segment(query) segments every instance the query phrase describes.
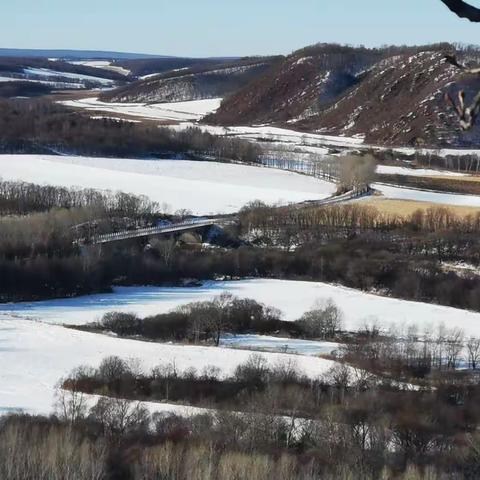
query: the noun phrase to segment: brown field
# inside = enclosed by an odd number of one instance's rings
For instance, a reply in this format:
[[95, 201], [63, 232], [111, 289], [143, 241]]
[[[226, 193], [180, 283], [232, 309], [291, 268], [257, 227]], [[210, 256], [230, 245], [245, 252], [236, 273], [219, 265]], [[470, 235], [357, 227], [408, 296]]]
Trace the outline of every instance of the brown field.
[[435, 177], [427, 176], [424, 178], [440, 178], [446, 180], [460, 181], [469, 182], [480, 182], [480, 175], [467, 175], [465, 176], [458, 177], [454, 176], [439, 176]]
[[399, 185], [416, 188], [446, 192], [467, 194], [480, 195], [480, 176], [475, 176], [461, 177], [443, 176], [439, 177], [425, 176], [388, 175], [384, 174], [377, 175], [378, 181], [386, 183]]
[[447, 208], [460, 217], [464, 217], [468, 215], [472, 215], [480, 213], [480, 208], [476, 207], [457, 206], [437, 204], [435, 203], [414, 201], [402, 200], [387, 199], [380, 197], [372, 197], [372, 198], [361, 202], [362, 205], [368, 205], [376, 208], [383, 213], [407, 216], [420, 209], [425, 210], [432, 207], [442, 207]]

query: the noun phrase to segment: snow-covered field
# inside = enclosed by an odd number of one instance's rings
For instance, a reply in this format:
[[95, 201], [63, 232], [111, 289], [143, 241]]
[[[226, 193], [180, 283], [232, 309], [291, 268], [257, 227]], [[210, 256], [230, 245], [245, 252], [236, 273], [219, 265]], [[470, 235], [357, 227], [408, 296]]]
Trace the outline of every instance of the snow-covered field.
[[107, 86], [112, 86], [115, 82], [114, 80], [93, 76], [75, 73], [59, 71], [42, 68], [30, 68], [24, 68], [24, 73], [29, 76], [38, 77], [41, 79], [45, 78], [60, 79], [66, 78], [79, 81], [91, 81]]
[[458, 327], [463, 329], [467, 335], [480, 335], [480, 313], [424, 303], [407, 301], [365, 293], [357, 290], [316, 282], [289, 281], [265, 279], [220, 282], [206, 282], [203, 287], [191, 288], [130, 287], [116, 288], [112, 294], [101, 294], [69, 299], [63, 299], [29, 303], [6, 304], [0, 305], [0, 319], [5, 317], [38, 320], [54, 324], [84, 324], [97, 320], [105, 313], [111, 311], [134, 312], [142, 316], [146, 316], [169, 311], [178, 306], [189, 302], [207, 300], [224, 291], [228, 291], [241, 298], [251, 298], [270, 306], [278, 307], [284, 314], [285, 321], [294, 321], [313, 306], [316, 301], [331, 298], [344, 312], [346, 329], [355, 330], [375, 319], [382, 326], [388, 327], [392, 324], [403, 326], [414, 324], [420, 329], [433, 328], [443, 323], [448, 328]]
[[102, 102], [95, 98], [84, 98], [86, 99], [72, 100], [59, 102], [67, 106], [84, 109], [90, 111], [114, 113], [120, 115], [124, 115], [166, 121], [189, 122], [199, 120], [207, 114], [212, 113], [218, 109], [222, 100], [221, 98], [186, 102], [150, 104], [144, 103], [112, 103]]
[[416, 176], [425, 177], [423, 176], [432, 177], [463, 177], [468, 175], [462, 173], [445, 170], [426, 169], [420, 168], [413, 168], [394, 166], [378, 165], [377, 169], [377, 173], [382, 174], [397, 175]]
[[407, 147], [403, 148], [388, 148], [370, 144], [365, 144], [363, 135], [358, 135], [351, 137], [340, 135], [336, 136], [319, 133], [304, 133], [289, 129], [267, 126], [224, 127], [206, 126], [201, 126], [212, 133], [239, 136], [245, 138], [258, 138], [285, 143], [295, 144], [305, 148], [308, 146], [322, 146], [328, 148], [340, 148], [357, 150], [360, 149], [372, 149], [380, 151], [389, 150], [401, 154], [409, 155], [413, 156], [417, 153], [425, 155], [438, 155], [442, 157], [451, 156], [480, 155], [480, 149], [441, 149], [437, 150], [433, 149], [419, 149]]
[[5, 82], [20, 81], [24, 81], [24, 79], [20, 78], [4, 77], [0, 76], [0, 82]]
[[19, 180], [34, 183], [117, 191], [147, 196], [161, 205], [168, 205], [170, 210], [186, 209], [200, 215], [220, 213], [232, 213], [237, 211], [250, 201], [261, 200], [269, 204], [278, 203], [295, 203], [310, 199], [322, 199], [331, 196], [335, 190], [335, 184], [302, 175], [273, 169], [221, 163], [172, 160], [144, 160], [110, 159], [32, 155], [0, 155], [0, 177], [6, 180]]
[[121, 74], [126, 76], [130, 74], [131, 71], [120, 66], [116, 65], [111, 62], [107, 60], [85, 60], [81, 61], [70, 61], [69, 63], [76, 65], [80, 65], [103, 69], [106, 70], [110, 70]]
[[317, 145], [322, 145], [332, 147], [356, 147], [363, 144], [363, 138], [332, 136], [320, 134], [305, 133], [283, 128], [267, 126], [256, 126], [252, 127], [227, 127], [227, 134], [239, 135], [243, 138], [250, 138], [254, 139], [259, 138], [286, 143], [292, 143], [306, 146]]
[[[357, 148], [363, 145], [363, 138], [359, 137], [333, 136], [314, 133], [306, 133], [284, 128], [268, 126], [227, 126], [229, 127], [206, 125], [195, 125], [203, 131], [216, 135], [225, 136], [231, 136], [253, 140], [259, 140], [272, 142], [278, 146], [283, 145], [301, 147], [302, 151], [318, 153], [320, 147], [320, 153], [328, 153], [328, 148]], [[190, 122], [185, 122], [172, 127], [173, 129], [180, 130], [193, 126]]]
[[382, 193], [385, 198], [399, 200], [404, 200], [426, 202], [438, 204], [442, 204], [456, 206], [480, 207], [480, 196], [460, 194], [437, 192], [425, 190], [399, 187], [377, 183], [372, 185], [372, 187]]
[[[78, 298], [29, 303], [5, 304], [0, 306], [0, 413], [22, 409], [35, 413], [50, 413], [54, 402], [55, 386], [59, 379], [80, 365], [97, 366], [106, 356], [116, 355], [126, 359], [137, 359], [142, 367], [147, 370], [158, 364], [174, 362], [179, 369], [195, 368], [200, 371], [207, 366], [217, 366], [225, 376], [231, 374], [237, 366], [248, 358], [252, 352], [238, 348], [258, 348], [284, 351], [301, 354], [293, 357], [284, 353], [263, 353], [269, 362], [274, 363], [294, 360], [300, 369], [312, 378], [322, 374], [332, 366], [333, 362], [311, 356], [320, 353], [328, 353], [337, 347], [334, 343], [312, 342], [255, 335], [227, 336], [222, 339], [222, 348], [152, 343], [72, 330], [58, 324], [88, 323], [111, 310], [136, 312], [142, 316], [166, 311], [186, 302], [208, 299], [225, 290], [241, 297], [249, 297], [281, 309], [287, 320], [295, 320], [318, 299], [332, 298], [344, 311], [346, 328], [354, 329], [375, 318], [385, 326], [394, 323], [401, 328], [416, 323], [421, 334], [426, 328], [433, 333], [435, 327], [443, 323], [447, 328], [460, 327], [469, 335], [480, 335], [480, 314], [451, 308], [399, 300], [367, 294], [355, 290], [313, 282], [285, 281], [256, 279], [233, 282], [211, 282], [200, 288], [163, 288], [145, 287], [116, 289], [113, 294], [94, 295]], [[184, 408], [165, 405], [160, 408], [166, 410]]]
[[[0, 413], [22, 410], [33, 413], [50, 414], [54, 403], [55, 387], [59, 380], [75, 368], [81, 365], [97, 366], [106, 356], [116, 355], [126, 359], [138, 359], [142, 368], [148, 370], [157, 365], [174, 362], [179, 369], [195, 368], [200, 372], [206, 366], [217, 366], [224, 375], [230, 375], [239, 364], [245, 362], [250, 355], [250, 351], [208, 347], [170, 345], [115, 338], [103, 335], [81, 332], [54, 325], [3, 316], [0, 320]], [[295, 361], [300, 369], [313, 378], [319, 376], [332, 366], [333, 362], [319, 358], [296, 356]], [[262, 353], [273, 364], [291, 360], [292, 356], [279, 353]]]
[[[395, 152], [400, 153], [405, 155], [409, 155], [413, 156], [417, 153], [424, 155], [436, 155], [441, 157], [454, 156], [480, 155], [480, 149], [458, 148], [452, 148], [432, 149], [424, 148], [402, 147], [397, 147], [392, 149]], [[375, 147], [380, 150], [385, 150], [385, 147]]]

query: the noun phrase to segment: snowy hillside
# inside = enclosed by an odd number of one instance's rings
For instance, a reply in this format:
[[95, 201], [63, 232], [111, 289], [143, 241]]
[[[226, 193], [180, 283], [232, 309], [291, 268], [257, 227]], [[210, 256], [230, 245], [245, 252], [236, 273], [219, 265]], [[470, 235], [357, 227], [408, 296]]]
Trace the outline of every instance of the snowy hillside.
[[153, 104], [149, 103], [112, 103], [102, 102], [95, 98], [87, 98], [83, 99], [64, 101], [62, 103], [67, 106], [84, 109], [88, 111], [99, 112], [105, 112], [149, 119], [172, 121], [178, 122], [195, 121], [199, 120], [206, 115], [215, 111], [220, 105], [222, 99], [220, 98], [187, 102], [165, 103], [157, 103]]
[[103, 94], [101, 99], [108, 102], [180, 102], [222, 97], [231, 94], [247, 84], [252, 80], [268, 70], [272, 63], [272, 59], [260, 59], [243, 60], [210, 66], [197, 66], [190, 68], [180, 68], [156, 75], [154, 74], [145, 75], [138, 81]]

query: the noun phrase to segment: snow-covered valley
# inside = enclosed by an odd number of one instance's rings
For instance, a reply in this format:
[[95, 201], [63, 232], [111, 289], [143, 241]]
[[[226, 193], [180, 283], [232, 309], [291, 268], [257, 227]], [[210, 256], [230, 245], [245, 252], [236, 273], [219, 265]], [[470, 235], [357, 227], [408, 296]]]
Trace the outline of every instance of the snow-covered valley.
[[[167, 312], [186, 303], [210, 299], [224, 291], [280, 309], [287, 321], [296, 321], [319, 300], [331, 299], [343, 310], [345, 329], [356, 331], [372, 321], [387, 329], [393, 325], [401, 329], [414, 324], [421, 331], [434, 331], [441, 326], [462, 329], [465, 334], [480, 336], [480, 313], [424, 303], [410, 302], [323, 283], [264, 279], [250, 279], [241, 281], [209, 282], [195, 288], [128, 287], [115, 288], [113, 293], [28, 303], [0, 304], [0, 365], [0, 412], [20, 410], [37, 413], [50, 413], [54, 400], [55, 386], [59, 379], [81, 364], [96, 366], [108, 355], [117, 355], [125, 359], [137, 358], [145, 369], [173, 361], [181, 368], [216, 366], [227, 376], [255, 350], [261, 350], [271, 363], [294, 358], [300, 368], [312, 378], [322, 374], [332, 366], [332, 362], [317, 357], [321, 354], [329, 354], [339, 346], [333, 342], [318, 342], [257, 335], [222, 336], [220, 348], [152, 343], [78, 331], [64, 327], [94, 322], [109, 311], [132, 312], [142, 317]], [[186, 209], [197, 215], [235, 213], [252, 200], [260, 200], [268, 204], [285, 204], [329, 198], [337, 190], [334, 183], [278, 169], [224, 163], [177, 160], [151, 160], [43, 155], [0, 155], [0, 177], [4, 180], [24, 181], [39, 184], [125, 192], [145, 196], [159, 203], [162, 210], [168, 213]], [[176, 129], [187, 128], [220, 106], [220, 99], [170, 104], [105, 104], [93, 99], [70, 101], [69, 105], [89, 110], [130, 117], [135, 121], [146, 119], [177, 122]], [[287, 145], [290, 150], [327, 156], [330, 148], [357, 148], [363, 145], [362, 138], [334, 137], [318, 134], [306, 134], [274, 127], [217, 127], [201, 125], [201, 129], [215, 134], [268, 142], [272, 145]], [[375, 188], [386, 198], [480, 207], [480, 196], [447, 194], [375, 184]], [[420, 176], [462, 176], [455, 172], [380, 166], [378, 173]]]
[[[223, 374], [228, 375], [256, 349], [263, 350], [268, 361], [274, 363], [293, 359], [300, 369], [313, 378], [327, 371], [334, 363], [312, 356], [321, 353], [329, 353], [338, 346], [332, 343], [301, 341], [255, 335], [225, 336], [222, 340], [222, 348], [163, 344], [118, 338], [114, 336], [83, 332], [66, 328], [63, 324], [83, 324], [97, 320], [108, 311], [135, 312], [142, 316], [165, 312], [188, 302], [209, 299], [223, 291], [228, 291], [242, 298], [252, 298], [281, 309], [287, 320], [296, 320], [319, 299], [332, 298], [345, 313], [345, 326], [350, 329], [359, 329], [367, 322], [377, 321], [379, 325], [395, 324], [400, 328], [413, 325], [432, 331], [443, 323], [447, 328], [458, 327], [464, 329], [466, 334], [480, 335], [480, 314], [451, 308], [405, 301], [368, 294], [354, 290], [321, 283], [256, 279], [233, 282], [210, 282], [199, 288], [167, 288], [145, 287], [115, 289], [114, 293], [30, 303], [4, 304], [0, 306], [0, 412], [23, 410], [36, 413], [50, 413], [55, 399], [55, 388], [59, 379], [80, 365], [97, 366], [106, 356], [115, 355], [125, 359], [138, 359], [144, 369], [174, 361], [180, 369], [195, 368], [200, 371], [210, 365], [220, 368]], [[273, 350], [287, 353], [269, 353]], [[292, 357], [289, 353], [298, 353]]]

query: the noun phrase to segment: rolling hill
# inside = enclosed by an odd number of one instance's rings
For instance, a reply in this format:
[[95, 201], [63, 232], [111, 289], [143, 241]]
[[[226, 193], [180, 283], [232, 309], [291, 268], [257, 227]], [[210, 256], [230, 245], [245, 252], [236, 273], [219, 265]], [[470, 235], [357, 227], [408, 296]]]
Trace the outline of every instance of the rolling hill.
[[[52, 90], [75, 89], [83, 89], [107, 87], [111, 87], [119, 85], [125, 81], [125, 76], [117, 72], [110, 69], [93, 67], [88, 65], [76, 64], [62, 60], [52, 60], [44, 58], [4, 57], [0, 57], [0, 84], [6, 83], [11, 84], [15, 82], [24, 82], [37, 83], [45, 86]], [[10, 89], [15, 86], [9, 85]]]
[[[458, 146], [478, 144], [480, 129], [476, 128], [467, 134], [461, 133], [457, 127], [456, 119], [444, 100], [444, 92], [464, 89], [470, 99], [480, 88], [480, 79], [466, 75], [446, 61], [445, 54], [455, 50], [454, 46], [447, 44], [420, 47], [391, 47], [379, 49], [352, 48], [333, 45], [319, 45], [307, 48], [294, 53], [224, 101], [216, 113], [205, 118], [204, 123], [223, 125], [239, 125], [270, 124], [289, 127], [302, 131], [346, 136], [363, 135], [367, 142], [386, 145], [449, 145]], [[456, 52], [464, 61], [478, 61], [478, 50], [472, 48]]]
[[[144, 78], [123, 87], [111, 91], [103, 92], [100, 98], [104, 101], [133, 103], [156, 102], [180, 102], [224, 97], [237, 91], [268, 70], [279, 59], [275, 58], [250, 58], [218, 64], [213, 60], [205, 60], [188, 67], [189, 59], [164, 62], [157, 62], [157, 68], [170, 68], [170, 70], [158, 74], [148, 75]], [[149, 67], [153, 69], [152, 62], [148, 62]], [[127, 64], [132, 66], [132, 61]], [[124, 61], [122, 65], [127, 66]]]

